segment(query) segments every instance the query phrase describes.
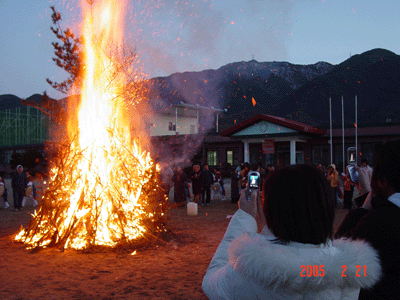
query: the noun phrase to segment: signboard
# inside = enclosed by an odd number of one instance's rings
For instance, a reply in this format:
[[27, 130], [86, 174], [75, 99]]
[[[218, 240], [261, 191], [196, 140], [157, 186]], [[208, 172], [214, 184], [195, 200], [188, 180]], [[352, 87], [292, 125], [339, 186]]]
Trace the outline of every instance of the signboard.
[[266, 154], [274, 154], [275, 152], [275, 147], [274, 140], [272, 139], [266, 139], [262, 145], [263, 153]]

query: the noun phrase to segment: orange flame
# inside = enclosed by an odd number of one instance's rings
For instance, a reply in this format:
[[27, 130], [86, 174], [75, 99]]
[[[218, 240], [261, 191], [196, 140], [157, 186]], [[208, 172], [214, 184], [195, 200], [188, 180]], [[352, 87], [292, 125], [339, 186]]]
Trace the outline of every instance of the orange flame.
[[252, 103], [254, 107], [256, 104], [256, 102], [253, 96], [252, 99]]
[[[59, 214], [61, 226], [53, 230], [59, 239], [66, 238], [64, 248], [82, 249], [88, 246], [89, 242], [99, 245], [114, 246], [121, 240], [133, 240], [142, 235], [146, 230], [140, 223], [146, 212], [143, 208], [147, 196], [143, 196], [142, 188], [151, 180], [151, 169], [154, 169], [154, 164], [148, 153], [142, 152], [138, 142], [133, 142], [123, 96], [123, 89], [127, 80], [124, 73], [116, 69], [116, 62], [113, 58], [114, 51], [122, 46], [124, 10], [126, 0], [97, 0], [92, 7], [88, 7], [85, 0], [81, 0], [85, 17], [82, 31], [84, 39], [84, 76], [77, 122], [68, 124], [69, 136], [79, 135], [73, 142], [71, 157], [76, 157], [83, 153], [76, 164], [73, 164], [71, 174], [67, 176], [72, 181], [64, 186], [70, 187], [72, 182], [72, 190], [62, 191], [69, 194], [69, 207]], [[36, 245], [43, 235], [29, 236], [22, 230], [15, 239], [36, 246], [45, 246], [53, 242], [47, 239], [40, 245]], [[74, 226], [79, 227], [79, 231], [70, 236], [66, 234]], [[58, 171], [58, 165], [51, 170], [54, 179]], [[133, 175], [128, 176], [122, 170], [133, 170]], [[51, 225], [42, 223], [42, 228]], [[90, 224], [95, 218], [96, 224]]]

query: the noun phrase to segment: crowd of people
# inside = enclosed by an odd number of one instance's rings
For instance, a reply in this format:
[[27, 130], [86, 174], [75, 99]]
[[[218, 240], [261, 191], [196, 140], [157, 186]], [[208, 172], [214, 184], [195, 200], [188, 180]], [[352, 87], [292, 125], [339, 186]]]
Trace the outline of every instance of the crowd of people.
[[[44, 193], [45, 188], [45, 184], [43, 174], [39, 172], [33, 172], [29, 170], [24, 171], [22, 165], [18, 165], [15, 172], [12, 174], [11, 181], [11, 186], [13, 198], [13, 205], [14, 211], [21, 211], [27, 202], [31, 202], [34, 207], [38, 205], [41, 200]], [[9, 192], [6, 186], [6, 183], [2, 174], [0, 174], [0, 196], [3, 200], [3, 208], [7, 208], [12, 207], [8, 201]]]
[[[162, 187], [166, 194], [169, 195], [170, 189], [174, 187], [173, 201], [179, 206], [184, 206], [188, 201], [193, 201], [203, 206], [209, 206], [215, 194], [220, 193], [222, 196], [222, 200], [226, 200], [226, 193], [224, 179], [221, 174], [219, 167], [214, 167], [211, 171], [208, 164], [204, 164], [201, 169], [200, 165], [196, 164], [191, 172], [185, 173], [181, 167], [177, 166], [173, 168], [169, 166], [164, 167], [161, 175]], [[344, 209], [351, 209], [353, 206], [353, 198], [355, 187], [360, 196], [367, 194], [371, 189], [369, 188], [372, 176], [372, 169], [368, 164], [368, 160], [362, 159], [361, 166], [346, 166], [344, 172], [340, 172], [334, 164], [329, 165], [325, 168], [322, 164], [317, 164], [316, 167], [327, 179], [329, 184], [329, 190], [333, 198], [337, 200], [334, 207], [338, 209], [338, 204], [342, 203]], [[240, 191], [247, 187], [247, 177], [250, 170], [257, 171], [260, 175], [261, 184], [267, 176], [275, 171], [275, 165], [269, 164], [265, 169], [261, 163], [251, 166], [248, 162], [242, 163], [230, 173], [230, 199], [233, 204], [239, 202]], [[352, 172], [355, 172], [357, 180], [352, 179], [350, 168]], [[193, 192], [193, 196], [190, 192], [190, 182]]]
[[354, 186], [360, 191], [361, 207], [349, 211], [335, 234], [333, 225], [337, 203], [339, 174], [334, 165], [330, 165], [326, 171], [320, 166], [302, 164], [283, 167], [268, 175], [262, 185], [262, 192], [254, 191], [249, 199], [245, 189], [241, 191], [238, 210], [231, 220], [224, 236], [205, 274], [202, 285], [203, 290], [210, 299], [398, 299], [400, 294], [400, 140], [384, 144], [377, 153], [372, 169], [364, 159], [361, 167], [349, 166], [341, 176], [347, 205]]
[[[173, 199], [177, 206], [185, 206], [187, 202], [191, 201], [198, 203], [202, 206], [209, 206], [214, 198], [217, 194], [221, 194], [221, 200], [226, 200], [226, 194], [225, 183], [219, 167], [215, 167], [211, 170], [208, 164], [206, 163], [201, 167], [197, 164], [193, 166], [193, 170], [187, 175], [180, 166], [173, 167], [166, 165], [161, 172], [161, 186], [168, 197], [172, 187], [174, 188]], [[232, 203], [238, 203], [240, 191], [246, 187], [247, 183], [247, 176], [250, 170], [253, 169], [259, 172], [262, 181], [268, 173], [273, 172], [276, 168], [272, 165], [268, 165], [267, 171], [263, 168], [261, 162], [256, 166], [251, 167], [249, 163], [242, 163], [230, 173], [230, 197]], [[192, 188], [193, 196], [190, 192], [190, 182]]]
[[[275, 169], [271, 164], [265, 170], [262, 165], [252, 166], [244, 162], [231, 173], [231, 202], [238, 203], [239, 208], [232, 218], [224, 236], [214, 255], [203, 279], [202, 289], [210, 299], [397, 299], [400, 293], [400, 140], [386, 143], [378, 150], [372, 168], [364, 158], [360, 166], [349, 165], [340, 173], [333, 163], [325, 169], [322, 165], [298, 164]], [[193, 201], [208, 206], [213, 198], [212, 187], [217, 182], [220, 194], [225, 197], [224, 181], [218, 168], [210, 169], [208, 165], [194, 165], [189, 177], [179, 165], [173, 169], [167, 165], [161, 172], [161, 187], [168, 196], [171, 187], [174, 187], [174, 202], [179, 206], [184, 206], [191, 197], [189, 179], [192, 183]], [[25, 172], [20, 164], [12, 175], [11, 183], [15, 211], [21, 210], [28, 199], [35, 206], [40, 202], [45, 189], [42, 173]], [[360, 195], [355, 201], [359, 207], [349, 211], [336, 232], [333, 226], [338, 198], [343, 198], [344, 208], [351, 208], [355, 187]], [[260, 189], [247, 194], [247, 176], [251, 170], [257, 171], [262, 179]], [[9, 192], [6, 187], [4, 178], [0, 175], [0, 194], [6, 208], [10, 207], [7, 198]]]
[[[160, 178], [161, 180], [161, 186], [167, 196], [168, 196], [171, 188], [174, 187], [173, 200], [177, 206], [184, 207], [189, 200], [192, 200], [196, 203], [198, 203], [202, 206], [209, 206], [216, 192], [212, 187], [216, 183], [218, 183], [219, 192], [221, 192], [223, 201], [225, 198], [225, 193], [224, 182], [218, 167], [213, 169], [213, 173], [209, 168], [208, 164], [204, 164], [201, 169], [199, 165], [194, 165], [192, 171], [188, 177], [180, 166], [176, 166], [173, 170], [170, 166], [166, 166], [162, 169]], [[190, 190], [189, 179], [192, 184], [193, 200]]]
[[[174, 187], [173, 200], [177, 206], [185, 206], [187, 202], [192, 201], [198, 203], [202, 206], [209, 206], [217, 193], [221, 195], [221, 200], [226, 200], [226, 192], [224, 179], [218, 167], [214, 167], [211, 171], [208, 164], [206, 163], [201, 166], [197, 164], [193, 166], [193, 170], [189, 173], [185, 173], [181, 166], [171, 167], [166, 165], [161, 172], [161, 187], [168, 198], [171, 187]], [[346, 167], [345, 172], [340, 175], [334, 164], [329, 165], [326, 169], [319, 163], [316, 167], [320, 170], [328, 180], [330, 187], [330, 192], [335, 199], [343, 199], [344, 208], [351, 209], [354, 189], [356, 187], [360, 195], [365, 195], [359, 201], [365, 200], [365, 196], [371, 191], [370, 184], [372, 176], [372, 169], [366, 160], [362, 160], [361, 167], [354, 166], [352, 171], [357, 173], [357, 181], [352, 180], [350, 174], [348, 167]], [[14, 211], [21, 211], [27, 200], [31, 200], [33, 206], [37, 206], [42, 197], [44, 189], [44, 185], [43, 174], [39, 172], [33, 173], [29, 170], [24, 172], [23, 167], [19, 164], [12, 176], [12, 190], [14, 202]], [[260, 181], [262, 184], [267, 175], [275, 171], [275, 167], [270, 164], [264, 169], [262, 162], [252, 166], [248, 162], [242, 163], [230, 173], [230, 199], [232, 203], [238, 203], [241, 190], [245, 189], [247, 184], [247, 176], [250, 170], [258, 171], [260, 175]], [[6, 188], [4, 178], [0, 175], [0, 195], [3, 199], [3, 206], [0, 207], [9, 208], [10, 206], [8, 199], [9, 192]]]
[[[335, 204], [337, 208], [338, 203], [343, 202], [343, 208], [350, 209], [353, 207], [353, 201], [352, 203], [355, 188], [357, 189], [359, 196], [366, 196], [371, 190], [372, 168], [368, 164], [368, 160], [362, 158], [361, 162], [361, 166], [353, 165], [346, 165], [344, 172], [339, 173], [339, 172], [334, 164], [329, 165], [325, 171], [324, 167], [320, 164], [317, 165], [318, 170], [325, 175], [329, 183], [331, 193], [333, 198], [337, 200]], [[361, 198], [359, 199], [365, 200], [365, 198]], [[357, 204], [359, 200], [355, 200]], [[358, 203], [360, 207], [362, 203]]]

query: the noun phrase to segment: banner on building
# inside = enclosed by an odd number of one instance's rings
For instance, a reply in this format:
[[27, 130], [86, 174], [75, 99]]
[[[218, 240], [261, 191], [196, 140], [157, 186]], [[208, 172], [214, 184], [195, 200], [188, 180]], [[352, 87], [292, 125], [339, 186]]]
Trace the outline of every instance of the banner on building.
[[266, 139], [262, 145], [264, 155], [265, 154], [274, 154], [275, 152], [275, 147], [274, 140], [272, 139]]

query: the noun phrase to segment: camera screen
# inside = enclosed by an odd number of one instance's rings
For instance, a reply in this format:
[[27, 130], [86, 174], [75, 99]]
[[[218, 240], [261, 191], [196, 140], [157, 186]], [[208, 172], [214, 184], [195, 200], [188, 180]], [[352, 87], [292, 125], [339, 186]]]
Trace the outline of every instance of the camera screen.
[[250, 178], [249, 187], [252, 188], [258, 188], [259, 185], [258, 184], [259, 176], [255, 175], [251, 175], [249, 176]]
[[355, 147], [349, 147], [347, 150], [347, 159], [349, 164], [352, 165], [356, 164], [356, 151]]

